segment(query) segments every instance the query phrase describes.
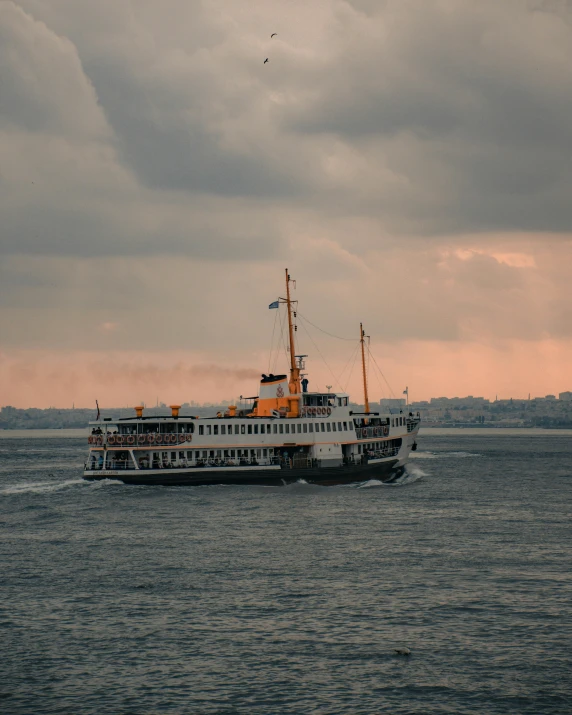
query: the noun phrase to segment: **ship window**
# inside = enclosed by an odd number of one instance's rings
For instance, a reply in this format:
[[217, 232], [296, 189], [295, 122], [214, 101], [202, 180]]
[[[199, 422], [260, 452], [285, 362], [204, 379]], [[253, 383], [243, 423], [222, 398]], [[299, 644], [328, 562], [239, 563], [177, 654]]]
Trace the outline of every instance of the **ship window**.
[[209, 455], [209, 459], [214, 459], [215, 454], [214, 450], [210, 450]]
[[205, 450], [203, 450], [202, 454], [202, 458], [205, 459], [208, 457], [208, 452]]
[[182, 452], [179, 452], [179, 460], [183, 460], [185, 458], [185, 454], [184, 451], [180, 451]]
[[219, 427], [218, 425], [214, 425], [214, 430], [213, 434], [216, 435], [218, 435], [219, 431]]
[[252, 434], [252, 424], [250, 424], [246, 427], [248, 427], [248, 434]]
[[221, 458], [222, 454], [221, 450], [217, 450], [216, 452], [216, 456], [217, 458]]
[[291, 425], [287, 424], [285, 426], [285, 433], [289, 434], [290, 432], [290, 426]]
[[254, 434], [258, 434], [258, 425], [256, 425], [258, 424], [254, 425]]
[[323, 423], [321, 423], [321, 431], [324, 432], [325, 432], [325, 424]]
[[192, 461], [193, 457], [193, 453], [192, 451], [188, 451], [187, 454], [187, 459], [191, 461]]
[[276, 434], [277, 434], [277, 424], [275, 424], [277, 423], [273, 424], [273, 433]]
[[362, 445], [360, 444], [358, 444], [358, 454], [361, 454], [362, 452]]
[[260, 434], [265, 434], [265, 426], [266, 425], [262, 424], [260, 426]]
[[235, 457], [235, 450], [230, 450], [230, 455], [231, 459], [234, 459]]
[[297, 433], [300, 434], [302, 430], [302, 425], [299, 423], [297, 426]]
[[347, 431], [347, 423], [345, 422], [343, 422], [343, 430], [346, 431]]
[[307, 425], [305, 422], [303, 425], [303, 432], [306, 433], [307, 433]]
[[220, 431], [222, 436], [226, 434], [226, 427], [225, 425], [221, 425]]
[[211, 425], [208, 425], [206, 426], [207, 430], [206, 434], [209, 435], [211, 435], [212, 431]]
[[237, 435], [239, 434], [239, 426], [240, 425], [236, 424], [234, 426], [234, 434]]
[[261, 449], [257, 449], [256, 452], [256, 454], [257, 458], [261, 458], [262, 454]]
[[177, 457], [177, 453], [175, 452], [171, 452], [171, 460], [174, 461], [175, 461]]
[[243, 424], [240, 426], [241, 430], [241, 434], [245, 434], [246, 432], [245, 425]]
[[279, 432], [281, 435], [284, 431], [284, 427], [283, 424], [280, 424], [279, 427]]
[[337, 423], [338, 431], [342, 431], [342, 423], [340, 422]]
[[337, 431], [336, 427], [336, 423], [334, 421], [332, 424], [332, 429], [333, 431]]
[[315, 424], [311, 423], [309, 425], [309, 431], [311, 434], [314, 430], [313, 427], [314, 429], [314, 425]]
[[199, 435], [203, 435], [204, 433], [204, 427], [205, 426], [201, 425], [199, 427]]

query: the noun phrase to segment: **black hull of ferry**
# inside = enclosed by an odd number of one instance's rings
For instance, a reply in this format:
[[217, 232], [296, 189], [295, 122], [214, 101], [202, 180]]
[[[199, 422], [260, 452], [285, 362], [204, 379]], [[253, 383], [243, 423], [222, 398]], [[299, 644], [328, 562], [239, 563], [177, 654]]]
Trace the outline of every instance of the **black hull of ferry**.
[[399, 460], [394, 459], [386, 462], [367, 464], [291, 469], [242, 469], [238, 472], [231, 468], [210, 473], [209, 468], [188, 472], [178, 471], [174, 473], [169, 470], [131, 472], [127, 473], [91, 472], [84, 475], [83, 479], [95, 481], [109, 479], [118, 480], [126, 484], [137, 485], [182, 486], [229, 485], [245, 485], [282, 486], [303, 480], [310, 484], [325, 486], [341, 485], [372, 479], [388, 482], [394, 481], [404, 473], [404, 466], [397, 466]]

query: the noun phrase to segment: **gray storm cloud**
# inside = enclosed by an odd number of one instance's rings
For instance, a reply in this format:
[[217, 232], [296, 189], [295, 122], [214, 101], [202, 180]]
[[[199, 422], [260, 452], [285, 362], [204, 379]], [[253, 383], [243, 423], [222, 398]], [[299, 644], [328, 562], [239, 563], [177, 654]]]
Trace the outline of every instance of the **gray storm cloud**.
[[[353, 330], [357, 314], [388, 339], [461, 340], [494, 333], [526, 339], [569, 335], [568, 280], [561, 267], [569, 260], [572, 123], [572, 14], [565, 3], [432, 0], [292, 2], [217, 3], [42, 0], [0, 1], [0, 181], [1, 241], [0, 320], [5, 346], [107, 349], [191, 347], [242, 350], [259, 349], [261, 308], [280, 291], [283, 265], [291, 265], [322, 325], [334, 311], [340, 332]], [[118, 325], [107, 334], [97, 330], [100, 325]], [[270, 48], [268, 28], [279, 33]], [[499, 254], [524, 254], [507, 262]]]

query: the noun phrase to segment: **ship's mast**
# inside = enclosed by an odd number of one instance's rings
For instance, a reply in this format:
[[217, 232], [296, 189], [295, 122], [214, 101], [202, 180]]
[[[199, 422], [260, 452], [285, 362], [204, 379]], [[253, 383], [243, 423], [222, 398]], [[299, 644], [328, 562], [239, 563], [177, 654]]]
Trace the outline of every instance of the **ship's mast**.
[[367, 380], [365, 358], [364, 342], [365, 336], [365, 332], [363, 329], [362, 323], [360, 323], [360, 341], [361, 345], [362, 365], [363, 378], [364, 396], [364, 410], [367, 415], [369, 412], [369, 405], [367, 384]]
[[291, 279], [288, 272], [288, 268], [285, 269], [286, 283], [286, 300], [288, 312], [289, 336], [290, 362], [290, 381], [289, 386], [291, 394], [298, 394], [301, 392], [300, 385], [300, 370], [296, 364], [294, 333], [294, 326], [292, 318], [292, 303], [290, 295], [290, 285]]

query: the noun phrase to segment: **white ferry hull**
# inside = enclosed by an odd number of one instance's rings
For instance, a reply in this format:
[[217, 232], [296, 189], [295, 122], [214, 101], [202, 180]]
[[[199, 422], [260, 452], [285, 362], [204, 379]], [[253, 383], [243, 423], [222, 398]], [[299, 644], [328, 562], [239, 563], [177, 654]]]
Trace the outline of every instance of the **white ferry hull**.
[[394, 480], [403, 474], [405, 460], [396, 458], [389, 459], [377, 459], [361, 464], [354, 464], [326, 467], [284, 468], [278, 465], [235, 467], [216, 467], [169, 469], [125, 470], [85, 470], [83, 479], [90, 480], [116, 479], [126, 484], [141, 485], [184, 486], [221, 485], [257, 485], [280, 486], [303, 480], [308, 483], [327, 486], [363, 481], [369, 479], [376, 479], [385, 482]]

